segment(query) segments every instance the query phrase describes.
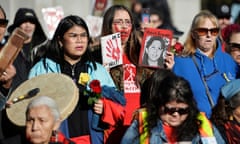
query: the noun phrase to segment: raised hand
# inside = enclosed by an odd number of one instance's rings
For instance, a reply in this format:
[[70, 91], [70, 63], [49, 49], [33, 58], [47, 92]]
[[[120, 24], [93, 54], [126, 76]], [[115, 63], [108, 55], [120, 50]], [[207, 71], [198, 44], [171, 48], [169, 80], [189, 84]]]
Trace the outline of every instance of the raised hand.
[[107, 47], [106, 45], [107, 52], [106, 56], [107, 56], [117, 61], [120, 60], [121, 52], [119, 47], [118, 46], [118, 42], [116, 38], [115, 41], [114, 40], [115, 44], [115, 45], [114, 47], [113, 40], [108, 40], [107, 43]]
[[10, 88], [12, 81], [13, 77], [16, 75], [16, 71], [15, 67], [11, 64], [6, 68], [5, 72], [3, 72], [3, 73], [0, 77], [0, 81], [4, 84], [2, 86], [5, 88]]

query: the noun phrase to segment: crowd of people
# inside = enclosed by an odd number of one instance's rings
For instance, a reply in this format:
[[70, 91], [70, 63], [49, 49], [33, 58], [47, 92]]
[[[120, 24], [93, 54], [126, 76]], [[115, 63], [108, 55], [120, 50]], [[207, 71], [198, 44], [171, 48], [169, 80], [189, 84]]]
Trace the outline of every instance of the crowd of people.
[[[83, 144], [142, 143], [156, 143], [160, 144], [167, 143], [173, 144], [178, 142], [212, 144], [236, 144], [240, 139], [240, 116], [239, 112], [240, 102], [239, 98], [240, 88], [239, 78], [240, 74], [240, 24], [229, 22], [225, 27], [221, 26], [221, 17], [207, 10], [202, 10], [194, 16], [188, 32], [182, 32], [173, 24], [167, 0], [149, 5], [136, 1], [131, 9], [123, 5], [113, 5], [108, 7], [102, 16], [103, 20], [101, 37], [117, 33], [121, 35], [122, 64], [108, 69], [102, 65], [101, 42], [93, 52], [91, 48], [92, 41], [88, 26], [84, 19], [77, 15], [68, 15], [61, 19], [51, 39], [47, 38], [33, 9], [27, 8], [20, 8], [16, 13], [13, 24], [9, 26], [4, 9], [0, 5], [0, 35], [1, 49], [3, 49], [14, 30], [19, 27], [28, 37], [14, 62], [10, 64], [0, 76], [0, 142], [5, 144], [18, 143], [46, 144], [50, 143], [75, 144]], [[21, 128], [10, 121], [6, 113], [6, 109], [11, 108], [12, 103], [7, 100], [13, 91], [27, 80], [47, 73], [56, 73], [63, 74], [71, 78], [78, 88], [79, 100], [72, 113], [66, 119], [61, 119], [59, 109], [54, 99], [44, 96], [35, 98], [27, 107], [25, 115], [27, 124]], [[172, 49], [162, 53], [165, 47], [164, 40], [156, 36], [149, 39], [146, 51], [146, 65], [158, 66], [149, 68], [139, 64], [139, 57], [143, 33], [146, 28], [165, 29], [172, 31], [173, 36], [171, 45]], [[90, 105], [91, 96], [85, 93], [91, 89], [94, 79], [100, 84], [101, 96]], [[149, 23], [141, 22], [141, 11], [135, 12], [135, 6], [150, 8], [149, 15]], [[117, 48], [112, 44], [108, 49], [112, 49], [112, 57], [118, 53]], [[184, 43], [180, 43], [178, 39], [184, 33], [188, 33]], [[5, 35], [7, 30], [9, 35]]]

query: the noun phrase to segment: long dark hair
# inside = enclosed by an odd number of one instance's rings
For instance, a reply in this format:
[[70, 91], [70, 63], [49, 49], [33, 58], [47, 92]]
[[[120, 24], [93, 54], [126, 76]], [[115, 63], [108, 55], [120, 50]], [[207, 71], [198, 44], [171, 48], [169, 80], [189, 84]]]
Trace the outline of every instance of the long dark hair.
[[[166, 48], [165, 42], [161, 37], [157, 36], [153, 36], [148, 39], [150, 40], [147, 40], [146, 45], [145, 44], [146, 49], [150, 49], [149, 48], [153, 42], [154, 40], [155, 42], [155, 40], [160, 42], [161, 44], [161, 48], [163, 49], [160, 57], [158, 60], [158, 65], [161, 66], [163, 65], [163, 59], [164, 51]], [[148, 62], [148, 54], [145, 52], [143, 56], [142, 63], [142, 64], [149, 65]]]
[[59, 42], [59, 40], [63, 39], [65, 33], [71, 28], [76, 25], [81, 27], [85, 29], [87, 34], [88, 40], [88, 46], [86, 51], [81, 58], [82, 63], [83, 62], [85, 62], [89, 61], [93, 63], [94, 67], [95, 68], [96, 68], [96, 64], [93, 59], [90, 53], [89, 48], [90, 38], [89, 31], [87, 25], [84, 20], [80, 17], [75, 15], [71, 15], [62, 19], [58, 25], [54, 34], [53, 38], [46, 43], [46, 45], [43, 45], [38, 52], [36, 61], [40, 59], [42, 57], [49, 58], [58, 63], [62, 64], [64, 59], [64, 51]]
[[195, 136], [198, 132], [199, 123], [197, 119], [197, 116], [199, 112], [195, 101], [193, 95], [189, 82], [183, 78], [178, 76], [169, 75], [161, 81], [159, 83], [155, 83], [155, 85], [152, 85], [150, 96], [150, 99], [147, 105], [148, 117], [148, 128], [151, 133], [151, 129], [155, 127], [157, 124], [157, 122], [160, 118], [159, 114], [160, 114], [159, 108], [164, 106], [168, 103], [173, 101], [184, 103], [188, 105], [190, 109], [190, 110], [186, 119], [182, 124], [174, 129], [174, 132], [177, 139], [177, 141], [190, 140]]
[[216, 125], [218, 126], [222, 126], [228, 121], [229, 121], [233, 114], [233, 111], [239, 106], [240, 102], [240, 92], [239, 92], [234, 95], [228, 100], [227, 101], [221, 93], [217, 103], [215, 107], [213, 108], [212, 113], [210, 120]]
[[140, 101], [141, 106], [145, 106], [145, 105], [150, 98], [150, 94], [153, 95], [154, 95], [156, 94], [154, 93], [159, 91], [155, 91], [152, 89], [158, 87], [158, 86], [164, 78], [169, 77], [167, 76], [172, 76], [176, 75], [170, 70], [166, 69], [157, 69], [149, 78], [145, 80], [141, 88], [141, 92]]
[[217, 126], [223, 126], [225, 122], [226, 122], [230, 119], [229, 118], [232, 114], [233, 108], [231, 108], [228, 101], [226, 101], [224, 97], [220, 95], [217, 103], [214, 107], [212, 111], [212, 114], [210, 120]]
[[13, 24], [8, 27], [8, 30], [9, 34], [12, 34], [13, 31], [22, 24], [27, 21], [34, 23], [35, 27], [34, 34], [33, 32], [31, 43], [31, 49], [37, 47], [41, 44], [47, 40], [47, 37], [42, 27], [41, 23], [40, 23], [35, 11], [33, 10], [35, 9], [27, 8], [19, 8], [16, 13], [15, 15]]
[[132, 13], [131, 12], [128, 8], [122, 5], [114, 5], [108, 9], [105, 13], [103, 19], [102, 36], [108, 35], [113, 33], [112, 26], [113, 21], [114, 17], [116, 11], [120, 10], [124, 10], [125, 11], [129, 14], [132, 24], [132, 31], [129, 39], [127, 43], [126, 49], [124, 50], [127, 55], [128, 59], [134, 64], [137, 65], [138, 63], [139, 54], [140, 50], [140, 44], [136, 36], [136, 30]]

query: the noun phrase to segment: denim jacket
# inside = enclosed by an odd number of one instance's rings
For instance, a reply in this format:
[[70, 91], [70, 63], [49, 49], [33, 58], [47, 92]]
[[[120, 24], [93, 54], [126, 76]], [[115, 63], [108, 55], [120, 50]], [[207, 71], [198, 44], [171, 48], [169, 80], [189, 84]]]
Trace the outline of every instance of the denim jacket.
[[[138, 121], [136, 120], [135, 119], [124, 135], [122, 139], [121, 144], [139, 144], [139, 132]], [[151, 132], [151, 136], [149, 140], [150, 144], [162, 144], [167, 143], [167, 140], [166, 135], [163, 128], [162, 121], [158, 119], [157, 126], [152, 129]], [[221, 136], [219, 132], [214, 125], [213, 128], [214, 135], [216, 139], [218, 144], [225, 144], [225, 142]], [[199, 134], [197, 134], [192, 140], [191, 144], [202, 144], [201, 138]]]

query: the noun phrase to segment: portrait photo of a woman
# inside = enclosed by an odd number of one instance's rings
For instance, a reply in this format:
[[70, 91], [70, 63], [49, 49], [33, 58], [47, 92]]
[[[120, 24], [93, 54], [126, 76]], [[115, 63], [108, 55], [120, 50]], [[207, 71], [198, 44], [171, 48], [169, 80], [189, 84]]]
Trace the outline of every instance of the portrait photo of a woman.
[[153, 67], [164, 67], [164, 58], [165, 52], [167, 49], [167, 47], [163, 38], [159, 36], [149, 36], [146, 38], [146, 42], [144, 48], [144, 52], [142, 60], [142, 65]]

